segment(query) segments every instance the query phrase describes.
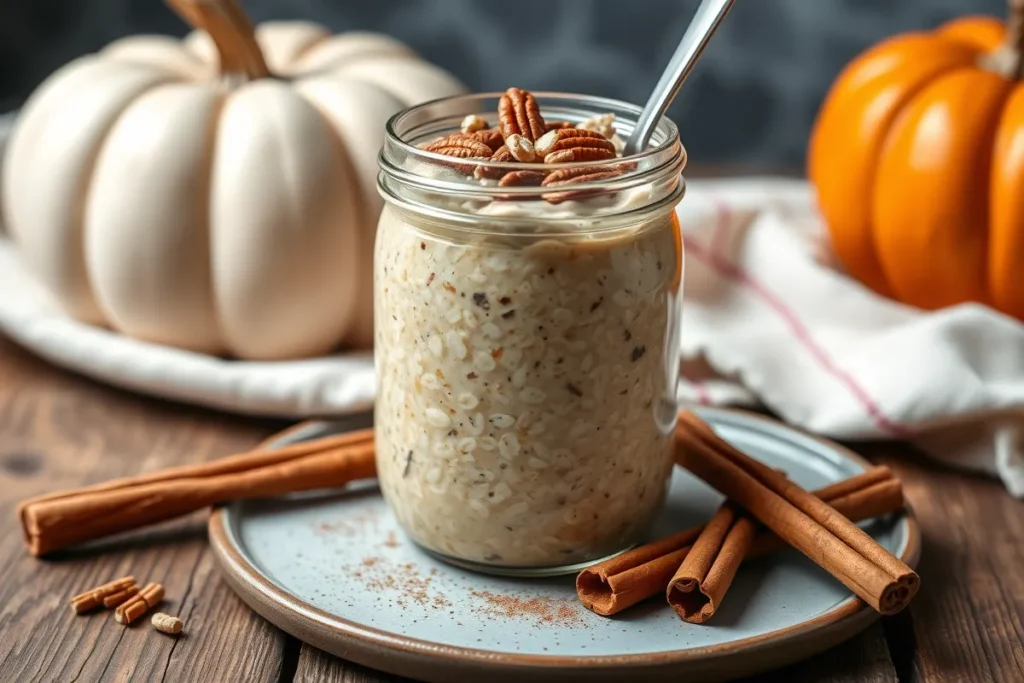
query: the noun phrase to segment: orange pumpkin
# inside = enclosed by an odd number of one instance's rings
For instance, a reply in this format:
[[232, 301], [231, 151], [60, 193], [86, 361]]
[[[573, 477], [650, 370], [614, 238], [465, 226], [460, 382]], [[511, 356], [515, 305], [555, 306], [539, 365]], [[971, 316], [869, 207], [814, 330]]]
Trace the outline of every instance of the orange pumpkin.
[[1010, 21], [1006, 24], [988, 17], [966, 17], [947, 23], [933, 32], [901, 34], [874, 47], [854, 60], [834, 84], [817, 118], [810, 144], [808, 167], [836, 254], [848, 272], [878, 292], [927, 310], [976, 300], [1024, 320], [1024, 40], [1024, 0], [1009, 0]]

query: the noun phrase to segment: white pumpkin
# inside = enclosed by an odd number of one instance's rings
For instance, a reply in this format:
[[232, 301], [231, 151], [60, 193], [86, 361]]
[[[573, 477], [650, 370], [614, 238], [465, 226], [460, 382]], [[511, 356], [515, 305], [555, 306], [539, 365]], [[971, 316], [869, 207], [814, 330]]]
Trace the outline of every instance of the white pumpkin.
[[252, 359], [281, 359], [323, 354], [341, 344], [368, 348], [372, 343], [372, 247], [381, 202], [376, 190], [377, 157], [387, 118], [406, 106], [463, 90], [451, 75], [422, 61], [404, 45], [380, 34], [348, 33], [332, 37], [324, 27], [304, 22], [270, 22], [254, 30], [232, 0], [170, 0], [170, 4], [198, 30], [182, 41], [150, 35], [121, 40], [61, 68], [32, 95], [20, 115], [6, 153], [2, 189], [7, 225], [27, 261], [74, 317], [143, 339], [203, 352]]

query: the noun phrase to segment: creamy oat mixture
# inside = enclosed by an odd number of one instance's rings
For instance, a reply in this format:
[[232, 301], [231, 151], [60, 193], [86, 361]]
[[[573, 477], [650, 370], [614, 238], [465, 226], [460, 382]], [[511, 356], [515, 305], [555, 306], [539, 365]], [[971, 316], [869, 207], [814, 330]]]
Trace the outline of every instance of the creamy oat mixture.
[[[381, 217], [375, 265], [376, 353], [379, 389], [376, 407], [377, 465], [383, 493], [404, 529], [423, 547], [460, 560], [504, 566], [559, 566], [596, 559], [618, 551], [637, 540], [661, 505], [671, 470], [677, 367], [677, 315], [682, 253], [671, 209], [625, 231], [510, 239], [432, 228], [390, 205]], [[558, 211], [573, 210], [568, 201]]]

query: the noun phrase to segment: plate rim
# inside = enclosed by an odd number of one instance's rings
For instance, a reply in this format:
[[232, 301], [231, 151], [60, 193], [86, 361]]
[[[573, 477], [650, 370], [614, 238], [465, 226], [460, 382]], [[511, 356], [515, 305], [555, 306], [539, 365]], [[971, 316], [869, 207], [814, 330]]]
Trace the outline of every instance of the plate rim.
[[[469, 664], [519, 673], [556, 669], [584, 673], [614, 670], [618, 672], [654, 667], [685, 665], [761, 650], [765, 647], [810, 638], [817, 632], [846, 624], [843, 638], [828, 641], [827, 647], [846, 639], [866, 627], [880, 616], [856, 596], [850, 596], [822, 614], [794, 625], [722, 644], [658, 652], [605, 655], [548, 655], [512, 653], [433, 642], [358, 623], [309, 603], [272, 582], [244, 554], [231, 529], [226, 506], [218, 506], [212, 511], [208, 524], [210, 545], [228, 582], [251, 607], [270, 621], [289, 632], [280, 622], [300, 617], [312, 623], [295, 628], [305, 632], [298, 638], [309, 641], [310, 626], [325, 628], [349, 642], [343, 657], [387, 671], [372, 654], [399, 654], [409, 657], [429, 659], [433, 665], [465, 666]], [[781, 429], [835, 451], [864, 468], [872, 466], [870, 462], [846, 447], [827, 439], [813, 435], [766, 416], [746, 410], [700, 407], [698, 412], [727, 418], [751, 419], [773, 429]], [[899, 558], [914, 568], [920, 558], [921, 546], [920, 529], [912, 506], [905, 500], [904, 519], [907, 525], [907, 542]], [[277, 436], [275, 442], [314, 426], [304, 423]], [[279, 618], [270, 618], [260, 606]]]

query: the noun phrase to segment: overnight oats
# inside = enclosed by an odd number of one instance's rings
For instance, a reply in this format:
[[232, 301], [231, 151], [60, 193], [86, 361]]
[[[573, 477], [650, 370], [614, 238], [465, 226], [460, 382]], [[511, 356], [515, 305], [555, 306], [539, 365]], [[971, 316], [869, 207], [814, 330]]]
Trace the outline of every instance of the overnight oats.
[[676, 414], [682, 249], [674, 208], [683, 193], [683, 152], [672, 122], [662, 121], [647, 153], [618, 159], [616, 125], [626, 134], [637, 110], [623, 103], [576, 96], [536, 96], [513, 88], [504, 95], [474, 95], [433, 102], [400, 114], [390, 122], [381, 161], [380, 188], [387, 202], [378, 229], [375, 262], [375, 347], [379, 389], [375, 412], [378, 474], [382, 490], [403, 529], [422, 547], [448, 561], [500, 573], [559, 573], [618, 552], [639, 541], [663, 502], [671, 470]]

